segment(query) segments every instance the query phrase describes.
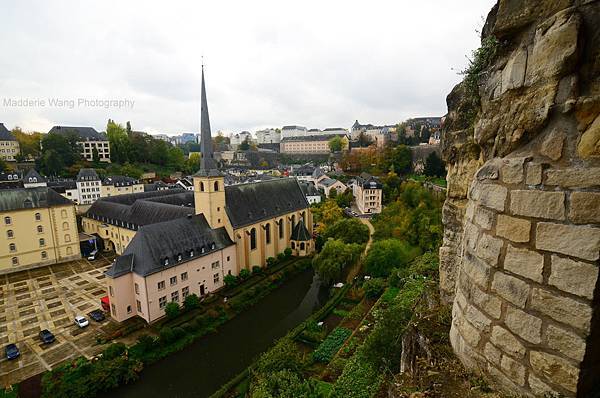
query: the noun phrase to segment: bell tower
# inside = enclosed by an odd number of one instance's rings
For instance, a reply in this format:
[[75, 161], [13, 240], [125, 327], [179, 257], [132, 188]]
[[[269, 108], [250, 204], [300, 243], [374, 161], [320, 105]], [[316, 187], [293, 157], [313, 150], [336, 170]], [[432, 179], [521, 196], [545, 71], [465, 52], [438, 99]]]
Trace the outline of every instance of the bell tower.
[[196, 214], [202, 213], [205, 217], [212, 229], [226, 226], [224, 177], [220, 172], [217, 167], [214, 157], [205, 85], [204, 70], [202, 64], [201, 105], [201, 119], [200, 123], [201, 137], [201, 154], [200, 169], [193, 177], [195, 209]]

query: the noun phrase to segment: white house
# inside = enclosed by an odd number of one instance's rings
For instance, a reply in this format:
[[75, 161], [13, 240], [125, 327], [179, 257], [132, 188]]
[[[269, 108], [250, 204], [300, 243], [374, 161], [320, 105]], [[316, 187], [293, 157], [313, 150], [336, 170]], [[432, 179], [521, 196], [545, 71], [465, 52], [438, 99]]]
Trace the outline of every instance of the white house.
[[276, 144], [280, 143], [281, 137], [281, 133], [274, 129], [265, 129], [256, 131], [256, 140], [257, 144]]

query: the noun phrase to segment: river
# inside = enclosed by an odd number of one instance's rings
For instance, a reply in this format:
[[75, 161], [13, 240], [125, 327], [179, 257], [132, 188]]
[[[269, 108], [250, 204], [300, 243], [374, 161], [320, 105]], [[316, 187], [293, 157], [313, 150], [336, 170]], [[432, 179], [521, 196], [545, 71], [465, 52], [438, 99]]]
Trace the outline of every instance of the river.
[[208, 397], [224, 384], [251, 364], [256, 357], [270, 347], [274, 341], [302, 322], [327, 301], [329, 294], [316, 275], [310, 270], [297, 275], [255, 305], [222, 326], [217, 332], [199, 340], [182, 351], [174, 354], [144, 369], [139, 380], [132, 384], [118, 388], [105, 394], [105, 398], [198, 397]]

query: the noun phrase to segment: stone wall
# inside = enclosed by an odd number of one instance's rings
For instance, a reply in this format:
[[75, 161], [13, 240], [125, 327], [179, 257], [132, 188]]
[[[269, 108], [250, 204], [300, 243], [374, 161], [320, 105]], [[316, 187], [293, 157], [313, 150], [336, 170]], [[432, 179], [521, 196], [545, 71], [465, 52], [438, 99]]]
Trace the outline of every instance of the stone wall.
[[466, 366], [484, 375], [497, 387], [523, 395], [559, 394], [569, 397], [588, 397], [600, 389], [600, 297], [598, 275], [600, 252], [600, 35], [600, 2], [565, 0], [500, 0], [490, 13], [483, 31], [484, 38], [493, 34], [498, 40], [498, 54], [479, 79], [480, 100], [474, 105], [464, 84], [457, 86], [448, 97], [448, 113], [442, 136], [442, 153], [448, 164], [448, 191], [443, 213], [445, 228], [444, 242], [440, 252], [440, 279], [442, 296], [453, 305], [453, 320], [450, 337], [454, 350]]

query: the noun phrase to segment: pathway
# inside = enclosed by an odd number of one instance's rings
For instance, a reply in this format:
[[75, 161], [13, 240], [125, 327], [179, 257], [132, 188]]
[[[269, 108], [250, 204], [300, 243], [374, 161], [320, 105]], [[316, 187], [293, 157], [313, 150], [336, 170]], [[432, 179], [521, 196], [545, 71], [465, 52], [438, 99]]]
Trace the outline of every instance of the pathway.
[[[370, 248], [372, 244], [372, 237], [374, 233], [374, 228], [369, 219], [365, 218], [358, 217], [357, 219], [368, 227], [369, 231], [369, 239], [367, 243], [364, 251], [362, 256], [363, 260]], [[357, 276], [361, 269], [362, 265], [362, 259], [358, 261], [353, 266], [348, 273], [346, 280], [347, 283], [351, 283], [356, 276]]]

